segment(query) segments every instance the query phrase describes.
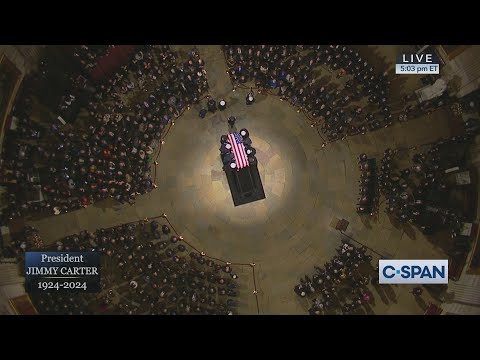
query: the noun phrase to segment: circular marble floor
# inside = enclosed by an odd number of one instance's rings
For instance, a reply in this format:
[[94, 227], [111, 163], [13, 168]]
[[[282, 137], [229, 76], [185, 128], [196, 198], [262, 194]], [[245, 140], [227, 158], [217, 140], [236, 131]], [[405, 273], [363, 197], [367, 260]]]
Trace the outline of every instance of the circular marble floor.
[[[150, 196], [157, 199], [184, 237], [203, 250], [209, 255], [233, 262], [255, 262], [262, 299], [271, 304], [271, 297], [279, 294], [283, 297], [288, 297], [300, 274], [310, 272], [315, 264], [324, 264], [320, 261], [334, 255], [334, 247], [340, 243], [339, 235], [329, 227], [330, 220], [346, 194], [349, 201], [352, 193], [351, 156], [340, 151], [325, 151], [321, 146], [322, 140], [310, 126], [308, 120], [288, 104], [273, 96], [258, 95], [254, 106], [245, 106], [243, 91], [231, 92], [227, 110], [199, 119], [196, 108], [192, 109], [178, 120], [168, 135], [159, 159], [157, 183], [160, 187]], [[258, 166], [266, 195], [265, 199], [235, 207], [219, 156], [219, 137], [228, 131], [227, 118], [232, 115], [237, 117], [236, 127], [249, 129], [253, 145], [257, 150]], [[274, 312], [275, 307], [270, 304], [268, 312]]]

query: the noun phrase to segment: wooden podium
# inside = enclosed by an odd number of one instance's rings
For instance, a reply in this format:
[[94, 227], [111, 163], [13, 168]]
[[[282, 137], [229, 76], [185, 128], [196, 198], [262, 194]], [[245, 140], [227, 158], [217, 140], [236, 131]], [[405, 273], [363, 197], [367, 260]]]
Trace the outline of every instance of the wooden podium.
[[336, 217], [333, 217], [330, 223], [330, 226], [333, 228], [342, 232], [344, 232], [347, 230], [349, 223], [350, 222], [344, 219], [340, 219]]
[[335, 229], [341, 231], [341, 232], [345, 232], [347, 230], [349, 223], [347, 220], [343, 219], [342, 219], [337, 222]]

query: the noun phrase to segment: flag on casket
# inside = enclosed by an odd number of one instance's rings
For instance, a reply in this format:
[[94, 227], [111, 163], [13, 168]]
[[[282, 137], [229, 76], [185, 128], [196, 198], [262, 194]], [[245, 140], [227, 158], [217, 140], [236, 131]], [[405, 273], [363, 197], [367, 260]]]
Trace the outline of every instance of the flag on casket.
[[231, 132], [228, 136], [229, 141], [232, 146], [232, 150], [234, 154], [237, 166], [237, 171], [249, 165], [248, 159], [243, 142], [243, 140], [240, 134], [236, 132], [232, 133]]

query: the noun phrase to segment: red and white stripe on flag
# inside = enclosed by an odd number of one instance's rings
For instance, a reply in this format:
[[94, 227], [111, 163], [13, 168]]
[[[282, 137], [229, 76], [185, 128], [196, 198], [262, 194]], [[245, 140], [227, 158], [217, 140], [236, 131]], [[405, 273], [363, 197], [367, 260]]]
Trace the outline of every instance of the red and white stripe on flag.
[[228, 138], [230, 142], [237, 166], [237, 171], [242, 168], [249, 166], [248, 158], [245, 149], [241, 136], [237, 133], [229, 133]]

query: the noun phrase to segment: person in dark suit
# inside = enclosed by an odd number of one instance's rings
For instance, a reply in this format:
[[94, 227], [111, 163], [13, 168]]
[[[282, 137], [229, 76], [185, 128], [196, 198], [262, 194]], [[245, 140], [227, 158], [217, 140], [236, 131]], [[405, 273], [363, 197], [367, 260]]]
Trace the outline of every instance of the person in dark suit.
[[208, 97], [207, 105], [208, 111], [215, 113], [217, 109], [216, 101], [211, 97]]
[[243, 140], [243, 144], [245, 145], [249, 145], [249, 147], [252, 143], [251, 139], [248, 137], [244, 137]]
[[231, 116], [228, 118], [228, 122], [229, 126], [233, 128], [235, 124], [236, 120], [237, 119], [233, 116]]
[[231, 144], [227, 143], [223, 143], [220, 148], [220, 151], [222, 155], [226, 154], [231, 152]]
[[224, 165], [228, 165], [230, 163], [234, 161], [234, 156], [232, 152], [231, 152], [224, 154], [222, 157], [223, 163]]

